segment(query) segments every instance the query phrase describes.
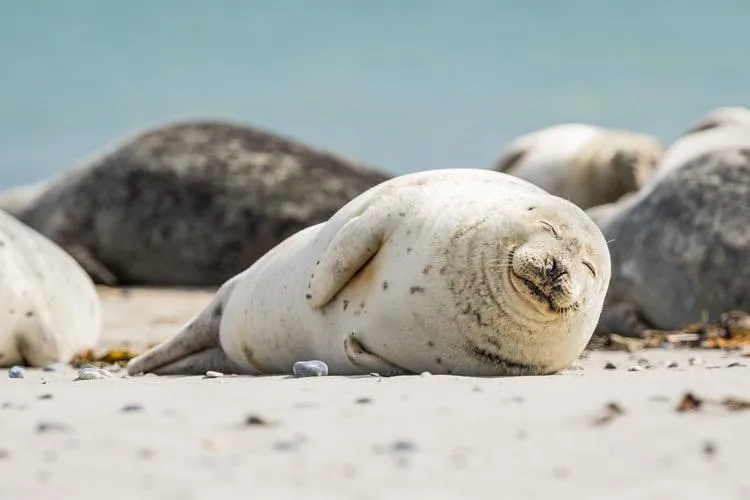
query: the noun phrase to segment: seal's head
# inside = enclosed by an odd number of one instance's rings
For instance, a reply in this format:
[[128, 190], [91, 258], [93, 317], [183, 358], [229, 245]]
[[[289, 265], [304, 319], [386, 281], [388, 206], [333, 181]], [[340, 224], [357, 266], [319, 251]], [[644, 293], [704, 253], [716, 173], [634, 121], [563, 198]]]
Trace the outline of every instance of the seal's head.
[[570, 219], [560, 212], [559, 205], [556, 212], [532, 207], [528, 211], [524, 234], [517, 238], [517, 243], [507, 248], [507, 278], [511, 288], [522, 299], [518, 308], [522, 314], [542, 321], [568, 317], [577, 312], [590, 310], [599, 311], [610, 279], [610, 257], [602, 236], [594, 224], [578, 211], [577, 207], [567, 206], [565, 212], [570, 211]]

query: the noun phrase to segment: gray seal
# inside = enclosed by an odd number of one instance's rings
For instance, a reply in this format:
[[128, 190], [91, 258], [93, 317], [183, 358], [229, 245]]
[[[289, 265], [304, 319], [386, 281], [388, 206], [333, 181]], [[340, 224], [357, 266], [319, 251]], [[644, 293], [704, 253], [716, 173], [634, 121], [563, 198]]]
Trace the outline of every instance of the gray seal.
[[609, 243], [612, 260], [612, 278], [597, 332], [635, 335], [646, 328], [677, 329], [687, 324], [705, 319], [714, 320], [722, 313], [733, 309], [750, 310], [750, 151], [750, 147], [712, 151], [691, 160], [672, 171], [642, 194], [632, 197], [618, 213], [608, 215], [601, 229]]
[[243, 269], [278, 243], [303, 228], [327, 219], [339, 208], [365, 190], [391, 177], [391, 175], [265, 131], [234, 123], [214, 121], [187, 121], [163, 125], [140, 133], [56, 179], [36, 185], [12, 190], [0, 199], [0, 206], [68, 251], [97, 282], [112, 285], [217, 286]]

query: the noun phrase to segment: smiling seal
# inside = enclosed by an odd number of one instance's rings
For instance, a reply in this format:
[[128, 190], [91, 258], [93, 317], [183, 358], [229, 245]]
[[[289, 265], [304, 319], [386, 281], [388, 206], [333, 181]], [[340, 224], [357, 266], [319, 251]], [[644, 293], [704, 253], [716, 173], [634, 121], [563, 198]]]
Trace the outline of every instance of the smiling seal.
[[68, 362], [77, 352], [95, 347], [101, 333], [102, 323], [99, 298], [93, 283], [83, 269], [64, 251], [48, 239], [4, 212], [0, 210], [0, 366], [19, 364], [37, 367], [56, 362]]
[[197, 374], [210, 369], [249, 374], [288, 374], [296, 361], [311, 359], [326, 361], [333, 376], [376, 372], [387, 375], [423, 372], [475, 376], [547, 374], [562, 370], [582, 352], [597, 323], [610, 278], [610, 257], [603, 235], [581, 209], [518, 178], [488, 170], [448, 169], [407, 174], [377, 185], [348, 203], [326, 222], [305, 229], [282, 242], [245, 271], [224, 284], [210, 304], [171, 339], [129, 362], [128, 373]]

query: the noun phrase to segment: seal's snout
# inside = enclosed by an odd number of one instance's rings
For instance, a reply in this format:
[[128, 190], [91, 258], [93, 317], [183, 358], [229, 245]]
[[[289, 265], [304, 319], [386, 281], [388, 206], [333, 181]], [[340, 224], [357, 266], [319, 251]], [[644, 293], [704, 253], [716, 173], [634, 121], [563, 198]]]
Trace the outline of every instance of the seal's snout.
[[568, 273], [567, 267], [557, 258], [553, 256], [548, 258], [545, 270], [545, 277], [548, 282], [552, 283], [557, 282], [559, 278]]
[[576, 309], [577, 305], [575, 297], [576, 293], [570, 274], [571, 270], [565, 259], [557, 255], [553, 255], [539, 248], [527, 247], [514, 252], [513, 261], [511, 267], [511, 281], [515, 289], [524, 296], [538, 309], [545, 313], [557, 314]]

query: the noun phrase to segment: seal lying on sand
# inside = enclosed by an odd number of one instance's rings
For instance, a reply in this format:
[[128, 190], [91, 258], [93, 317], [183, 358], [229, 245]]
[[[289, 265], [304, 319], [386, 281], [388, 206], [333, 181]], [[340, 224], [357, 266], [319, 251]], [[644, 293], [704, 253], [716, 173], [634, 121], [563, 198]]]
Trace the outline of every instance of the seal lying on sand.
[[97, 281], [111, 285], [216, 286], [242, 270], [283, 239], [301, 229], [324, 220], [361, 192], [391, 177], [390, 176], [284, 138], [238, 124], [206, 121], [173, 123], [144, 132], [56, 180], [27, 188], [11, 190], [0, 205], [68, 251]]
[[706, 312], [709, 320], [717, 319], [721, 313], [734, 309], [750, 310], [750, 157], [750, 145], [743, 149], [729, 149], [711, 152], [692, 160], [674, 170], [647, 191], [634, 197], [623, 209], [610, 217], [602, 227], [612, 254], [613, 275], [606, 302], [597, 331], [603, 333], [637, 334], [645, 328], [676, 329], [690, 323], [702, 320]]
[[649, 180], [655, 165], [663, 153], [663, 148], [659, 140], [649, 135], [576, 123], [567, 123], [553, 126], [530, 133], [511, 142], [493, 169], [508, 173], [531, 182], [553, 194], [568, 199], [583, 209], [616, 201], [624, 195], [637, 190]]
[[610, 277], [609, 252], [601, 233], [581, 209], [518, 178], [486, 170], [448, 169], [404, 175], [374, 187], [347, 204], [327, 222], [307, 228], [290, 237], [221, 288], [211, 303], [173, 338], [129, 362], [129, 373], [152, 372], [163, 374], [202, 373], [209, 369], [255, 374], [289, 373], [296, 360], [317, 359], [327, 362], [331, 374], [345, 375], [377, 372], [383, 375], [424, 372], [485, 376], [553, 373], [567, 366], [581, 353], [596, 326]]
[[68, 362], [77, 352], [95, 347], [101, 333], [102, 324], [99, 298], [93, 283], [89, 277], [71, 257], [51, 241], [0, 210], [0, 366], [23, 364], [37, 367], [56, 362]]

